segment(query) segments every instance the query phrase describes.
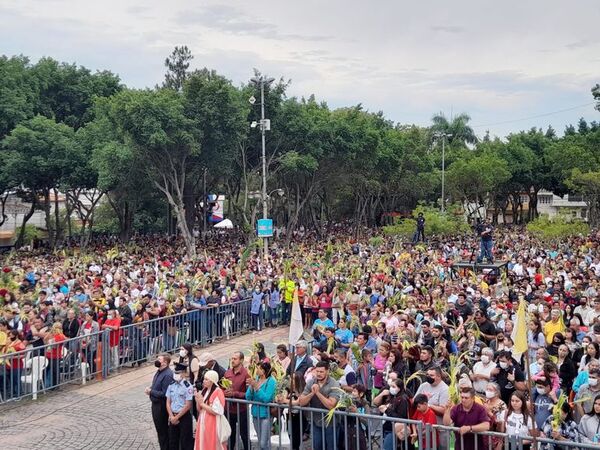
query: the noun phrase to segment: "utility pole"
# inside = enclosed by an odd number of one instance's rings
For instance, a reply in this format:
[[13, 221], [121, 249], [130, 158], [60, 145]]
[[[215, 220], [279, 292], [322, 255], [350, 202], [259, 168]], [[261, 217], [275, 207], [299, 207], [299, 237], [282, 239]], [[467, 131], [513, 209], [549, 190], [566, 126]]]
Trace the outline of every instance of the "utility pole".
[[[263, 206], [263, 219], [268, 219], [268, 210], [267, 179], [266, 148], [266, 131], [270, 130], [270, 122], [265, 117], [265, 102], [264, 95], [265, 85], [269, 85], [275, 80], [272, 78], [266, 78], [262, 74], [261, 76], [252, 78], [251, 81], [256, 85], [260, 87], [261, 97], [261, 116], [260, 125], [262, 145], [262, 188], [261, 195]], [[268, 237], [263, 237], [263, 251], [265, 260], [268, 259]], [[250, 103], [254, 103], [253, 98]]]
[[437, 138], [441, 138], [442, 142], [442, 171], [441, 202], [441, 209], [442, 213], [445, 212], [445, 142], [447, 138], [452, 137], [452, 134], [439, 132], [433, 134], [433, 136]]
[[203, 194], [204, 198], [203, 203], [203, 242], [206, 242], [207, 216], [207, 211], [208, 203], [206, 183], [207, 169], [205, 166], [203, 173]]

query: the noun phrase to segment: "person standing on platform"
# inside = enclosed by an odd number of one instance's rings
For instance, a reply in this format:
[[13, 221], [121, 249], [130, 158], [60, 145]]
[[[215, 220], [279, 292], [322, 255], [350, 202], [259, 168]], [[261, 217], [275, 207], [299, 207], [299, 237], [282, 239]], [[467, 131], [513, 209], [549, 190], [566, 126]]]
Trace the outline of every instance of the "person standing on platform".
[[425, 219], [422, 212], [420, 212], [416, 220], [416, 230], [413, 239], [413, 243], [415, 243], [419, 242], [419, 240], [425, 241], [424, 229], [425, 225]]
[[166, 405], [168, 416], [168, 420], [169, 450], [192, 450], [194, 445], [193, 428], [193, 421], [191, 413], [194, 395], [194, 388], [187, 378], [187, 364], [176, 363], [174, 369], [175, 373], [173, 377], [174, 381], [168, 386], [166, 393]]
[[477, 259], [477, 264], [482, 263], [484, 259], [488, 260], [490, 264], [493, 263], [493, 257], [492, 253], [493, 243], [493, 228], [488, 219], [486, 219], [482, 225], [477, 228], [481, 241], [481, 250], [478, 258]]
[[152, 403], [152, 416], [158, 437], [160, 450], [168, 450], [169, 446], [169, 417], [166, 405], [166, 393], [168, 388], [173, 382], [173, 372], [169, 367], [171, 360], [170, 355], [165, 353], [158, 356], [154, 364], [158, 370], [155, 374], [151, 386], [145, 389], [145, 393], [149, 396]]

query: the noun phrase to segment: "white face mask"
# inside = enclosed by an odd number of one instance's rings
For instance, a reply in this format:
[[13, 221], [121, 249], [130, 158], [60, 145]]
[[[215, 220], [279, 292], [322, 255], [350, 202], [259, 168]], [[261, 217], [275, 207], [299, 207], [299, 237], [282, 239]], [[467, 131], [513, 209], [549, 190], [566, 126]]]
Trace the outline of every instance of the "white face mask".
[[591, 386], [596, 386], [598, 383], [598, 379], [589, 378], [588, 380], [588, 384]]
[[485, 394], [485, 395], [487, 399], [491, 399], [495, 397], [496, 397], [496, 395], [495, 391], [487, 391], [486, 389]]
[[538, 394], [543, 395], [545, 394], [545, 388], [541, 387], [536, 387], [536, 390]]
[[499, 364], [502, 369], [507, 369], [508, 367], [508, 363], [506, 362], [500, 362]]
[[399, 391], [399, 388], [395, 387], [391, 387], [390, 390], [390, 394], [393, 395], [397, 395]]
[[179, 356], [183, 358], [187, 356], [187, 351], [183, 349], [179, 351]]
[[181, 374], [174, 374], [173, 377], [174, 381], [179, 383], [182, 379], [182, 378]]
[[484, 364], [488, 364], [490, 361], [490, 357], [487, 355], [483, 355], [481, 356], [481, 360]]
[[539, 365], [540, 367], [543, 366], [545, 361], [542, 359], [541, 359], [537, 360], [538, 367]]

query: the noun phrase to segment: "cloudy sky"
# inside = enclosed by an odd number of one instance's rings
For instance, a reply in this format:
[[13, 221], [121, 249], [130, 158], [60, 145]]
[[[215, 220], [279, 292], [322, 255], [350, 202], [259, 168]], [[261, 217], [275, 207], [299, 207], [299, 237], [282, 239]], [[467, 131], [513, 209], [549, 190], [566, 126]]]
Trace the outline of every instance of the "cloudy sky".
[[383, 110], [392, 121], [428, 125], [433, 114], [441, 110], [447, 115], [468, 112], [477, 133], [483, 135], [487, 129], [500, 137], [511, 131], [550, 124], [559, 131], [582, 116], [589, 120], [600, 120], [600, 112], [594, 110], [590, 88], [600, 81], [600, 0], [507, 0], [496, 2], [483, 0], [427, 1], [385, 0], [304, 0], [300, 1], [136, 0], [0, 0], [0, 53], [25, 55], [35, 60], [45, 55], [95, 69], [108, 69], [119, 74], [128, 87], [150, 87], [162, 81], [164, 59], [175, 45], [187, 44], [195, 55], [194, 67], [210, 66], [238, 84], [250, 79], [254, 66], [269, 75], [293, 80], [288, 94], [299, 96], [314, 94], [333, 108], [361, 103], [371, 111]]

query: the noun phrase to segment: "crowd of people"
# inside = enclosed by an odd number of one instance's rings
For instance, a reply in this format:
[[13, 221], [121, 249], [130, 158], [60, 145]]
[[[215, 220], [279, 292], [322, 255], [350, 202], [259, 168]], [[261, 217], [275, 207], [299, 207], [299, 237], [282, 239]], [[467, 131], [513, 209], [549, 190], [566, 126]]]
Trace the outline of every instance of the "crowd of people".
[[[227, 373], [202, 377], [194, 395], [193, 364], [180, 368], [182, 382], [193, 386], [178, 394], [190, 402], [190, 411], [214, 413], [244, 406], [227, 402], [228, 396], [262, 402], [266, 400], [331, 410], [343, 402], [345, 409], [460, 428], [457, 437], [436, 431], [440, 448], [448, 448], [453, 438], [457, 449], [489, 444], [480, 432], [491, 430], [521, 437], [526, 446], [536, 437], [551, 438], [554, 444], [543, 444], [549, 449], [560, 441], [600, 442], [600, 298], [597, 291], [600, 274], [599, 234], [575, 237], [548, 245], [517, 229], [494, 230], [494, 247], [486, 237], [485, 258], [507, 262], [507, 271], [456, 271], [452, 264], [471, 257], [482, 243], [476, 234], [407, 244], [391, 238], [351, 241], [341, 227], [332, 230], [327, 242], [308, 232], [296, 237], [288, 249], [274, 243], [267, 258], [247, 248], [239, 236], [220, 237], [208, 242], [196, 261], [187, 260], [179, 244], [168, 238], [139, 238], [128, 246], [118, 246], [111, 240], [95, 242], [87, 253], [18, 254], [5, 260], [1, 277], [4, 320], [0, 321], [0, 349], [5, 373], [24, 370], [22, 366], [6, 367], [11, 360], [6, 354], [42, 344], [49, 362], [46, 377], [51, 386], [58, 373], [61, 342], [76, 335], [108, 329], [118, 343], [125, 320], [133, 324], [213, 305], [223, 307], [246, 298], [255, 330], [289, 323], [294, 297], [301, 302], [305, 339], [297, 345], [288, 363], [289, 389], [281, 391], [272, 358], [261, 358], [253, 376], [246, 376], [242, 355], [233, 356]], [[313, 449], [329, 448], [334, 427], [315, 416], [303, 422], [293, 410], [288, 420], [292, 448], [299, 448], [304, 439], [312, 439]], [[383, 448], [404, 448], [420, 442], [415, 428], [387, 421], [383, 425]], [[527, 303], [529, 349], [527, 355], [515, 353], [513, 334], [516, 311], [521, 299]], [[250, 412], [263, 449], [270, 441], [272, 413], [264, 407], [253, 406]], [[224, 312], [206, 333], [226, 337], [234, 319]], [[358, 421], [348, 432], [360, 446], [365, 438], [365, 425]], [[167, 423], [182, 423], [176, 406], [167, 411]], [[243, 413], [229, 422], [240, 429], [246, 450]], [[204, 415], [200, 426], [221, 427], [218, 420]], [[178, 351], [181, 345], [175, 340], [162, 348]], [[230, 379], [234, 386], [220, 388], [223, 377]], [[166, 354], [158, 364], [162, 370], [168, 368]], [[503, 445], [499, 439], [490, 437], [496, 449]], [[166, 328], [159, 339], [170, 339]]]

